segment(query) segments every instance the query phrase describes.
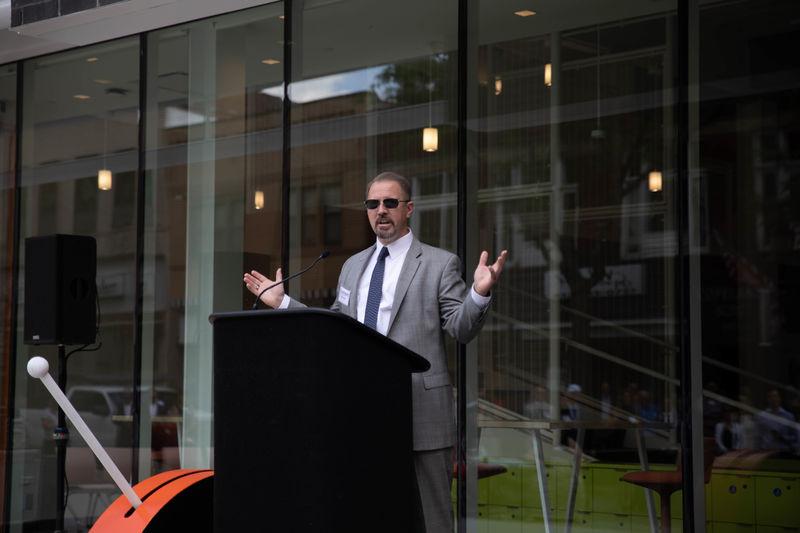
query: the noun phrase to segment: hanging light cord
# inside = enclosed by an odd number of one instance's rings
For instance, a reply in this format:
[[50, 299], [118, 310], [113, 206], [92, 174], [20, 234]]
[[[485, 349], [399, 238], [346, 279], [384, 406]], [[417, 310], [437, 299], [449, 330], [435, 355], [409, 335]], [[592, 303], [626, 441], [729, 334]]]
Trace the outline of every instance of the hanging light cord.
[[596, 129], [600, 131], [600, 29], [598, 24], [596, 34], [596, 48], [597, 52], [596, 71], [596, 125], [597, 123]]
[[107, 169], [106, 155], [107, 153], [107, 134], [108, 118], [106, 113], [104, 116], [104, 127], [103, 160], [103, 169]]
[[432, 68], [433, 54], [429, 58], [429, 73], [428, 71], [429, 77], [428, 81], [429, 99], [429, 123], [428, 128], [432, 127], [432, 91], [433, 87], [432, 72]]

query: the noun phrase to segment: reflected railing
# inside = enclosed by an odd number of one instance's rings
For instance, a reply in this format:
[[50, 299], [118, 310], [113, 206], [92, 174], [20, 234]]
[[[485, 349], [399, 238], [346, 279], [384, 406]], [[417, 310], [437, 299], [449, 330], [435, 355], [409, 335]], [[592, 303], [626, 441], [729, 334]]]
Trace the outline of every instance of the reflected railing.
[[[622, 357], [603, 351], [560, 334], [559, 340], [566, 345], [586, 353], [675, 386], [680, 386], [679, 380], [656, 370], [626, 360]], [[625, 334], [648, 342], [677, 354], [680, 348], [675, 345], [647, 334], [562, 304], [559, 308], [568, 313], [587, 319]], [[753, 415], [759, 415], [775, 423], [800, 430], [800, 424], [769, 413], [733, 398], [721, 394], [712, 390], [703, 389], [703, 396]], [[704, 354], [703, 362], [726, 370], [741, 376], [796, 395], [800, 390], [788, 384], [776, 381], [756, 373], [733, 366]], [[506, 323], [531, 332], [543, 338], [550, 338], [551, 334], [549, 328], [522, 321], [493, 310], [489, 312], [492, 316]], [[499, 290], [547, 304], [549, 299], [518, 288], [503, 287]]]

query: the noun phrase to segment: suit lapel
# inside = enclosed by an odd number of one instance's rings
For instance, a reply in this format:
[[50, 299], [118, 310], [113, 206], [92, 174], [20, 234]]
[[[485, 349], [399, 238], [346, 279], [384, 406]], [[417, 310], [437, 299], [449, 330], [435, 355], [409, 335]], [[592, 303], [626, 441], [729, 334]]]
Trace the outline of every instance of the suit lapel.
[[348, 303], [348, 315], [358, 320], [358, 294], [360, 281], [369, 259], [375, 251], [375, 244], [373, 246], [361, 252], [356, 258], [348, 276], [351, 288], [351, 296]]
[[422, 247], [419, 241], [414, 237], [410, 248], [405, 258], [399, 278], [396, 286], [392, 308], [387, 331], [387, 336], [390, 331], [411, 283], [421, 263]]

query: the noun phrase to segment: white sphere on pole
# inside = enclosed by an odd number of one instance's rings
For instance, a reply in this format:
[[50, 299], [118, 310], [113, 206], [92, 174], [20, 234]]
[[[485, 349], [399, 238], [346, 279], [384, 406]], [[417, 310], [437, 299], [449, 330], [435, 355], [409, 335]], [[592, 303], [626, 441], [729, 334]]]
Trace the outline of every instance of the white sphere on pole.
[[35, 356], [30, 359], [27, 365], [27, 370], [30, 375], [35, 378], [40, 379], [44, 377], [48, 373], [49, 369], [49, 364], [45, 358], [39, 356]]

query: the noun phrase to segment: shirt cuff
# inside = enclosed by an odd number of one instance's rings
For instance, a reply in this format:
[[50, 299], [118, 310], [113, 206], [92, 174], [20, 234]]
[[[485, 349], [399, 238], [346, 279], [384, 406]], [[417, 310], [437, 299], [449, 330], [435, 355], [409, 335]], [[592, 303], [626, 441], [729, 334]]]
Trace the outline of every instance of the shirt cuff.
[[280, 304], [277, 309], [287, 309], [289, 306], [291, 298], [286, 294], [284, 294], [283, 298]]
[[473, 300], [479, 307], [484, 308], [488, 306], [491, 301], [491, 294], [488, 296], [483, 296], [479, 294], [475, 291], [474, 287], [470, 288], [470, 293]]

